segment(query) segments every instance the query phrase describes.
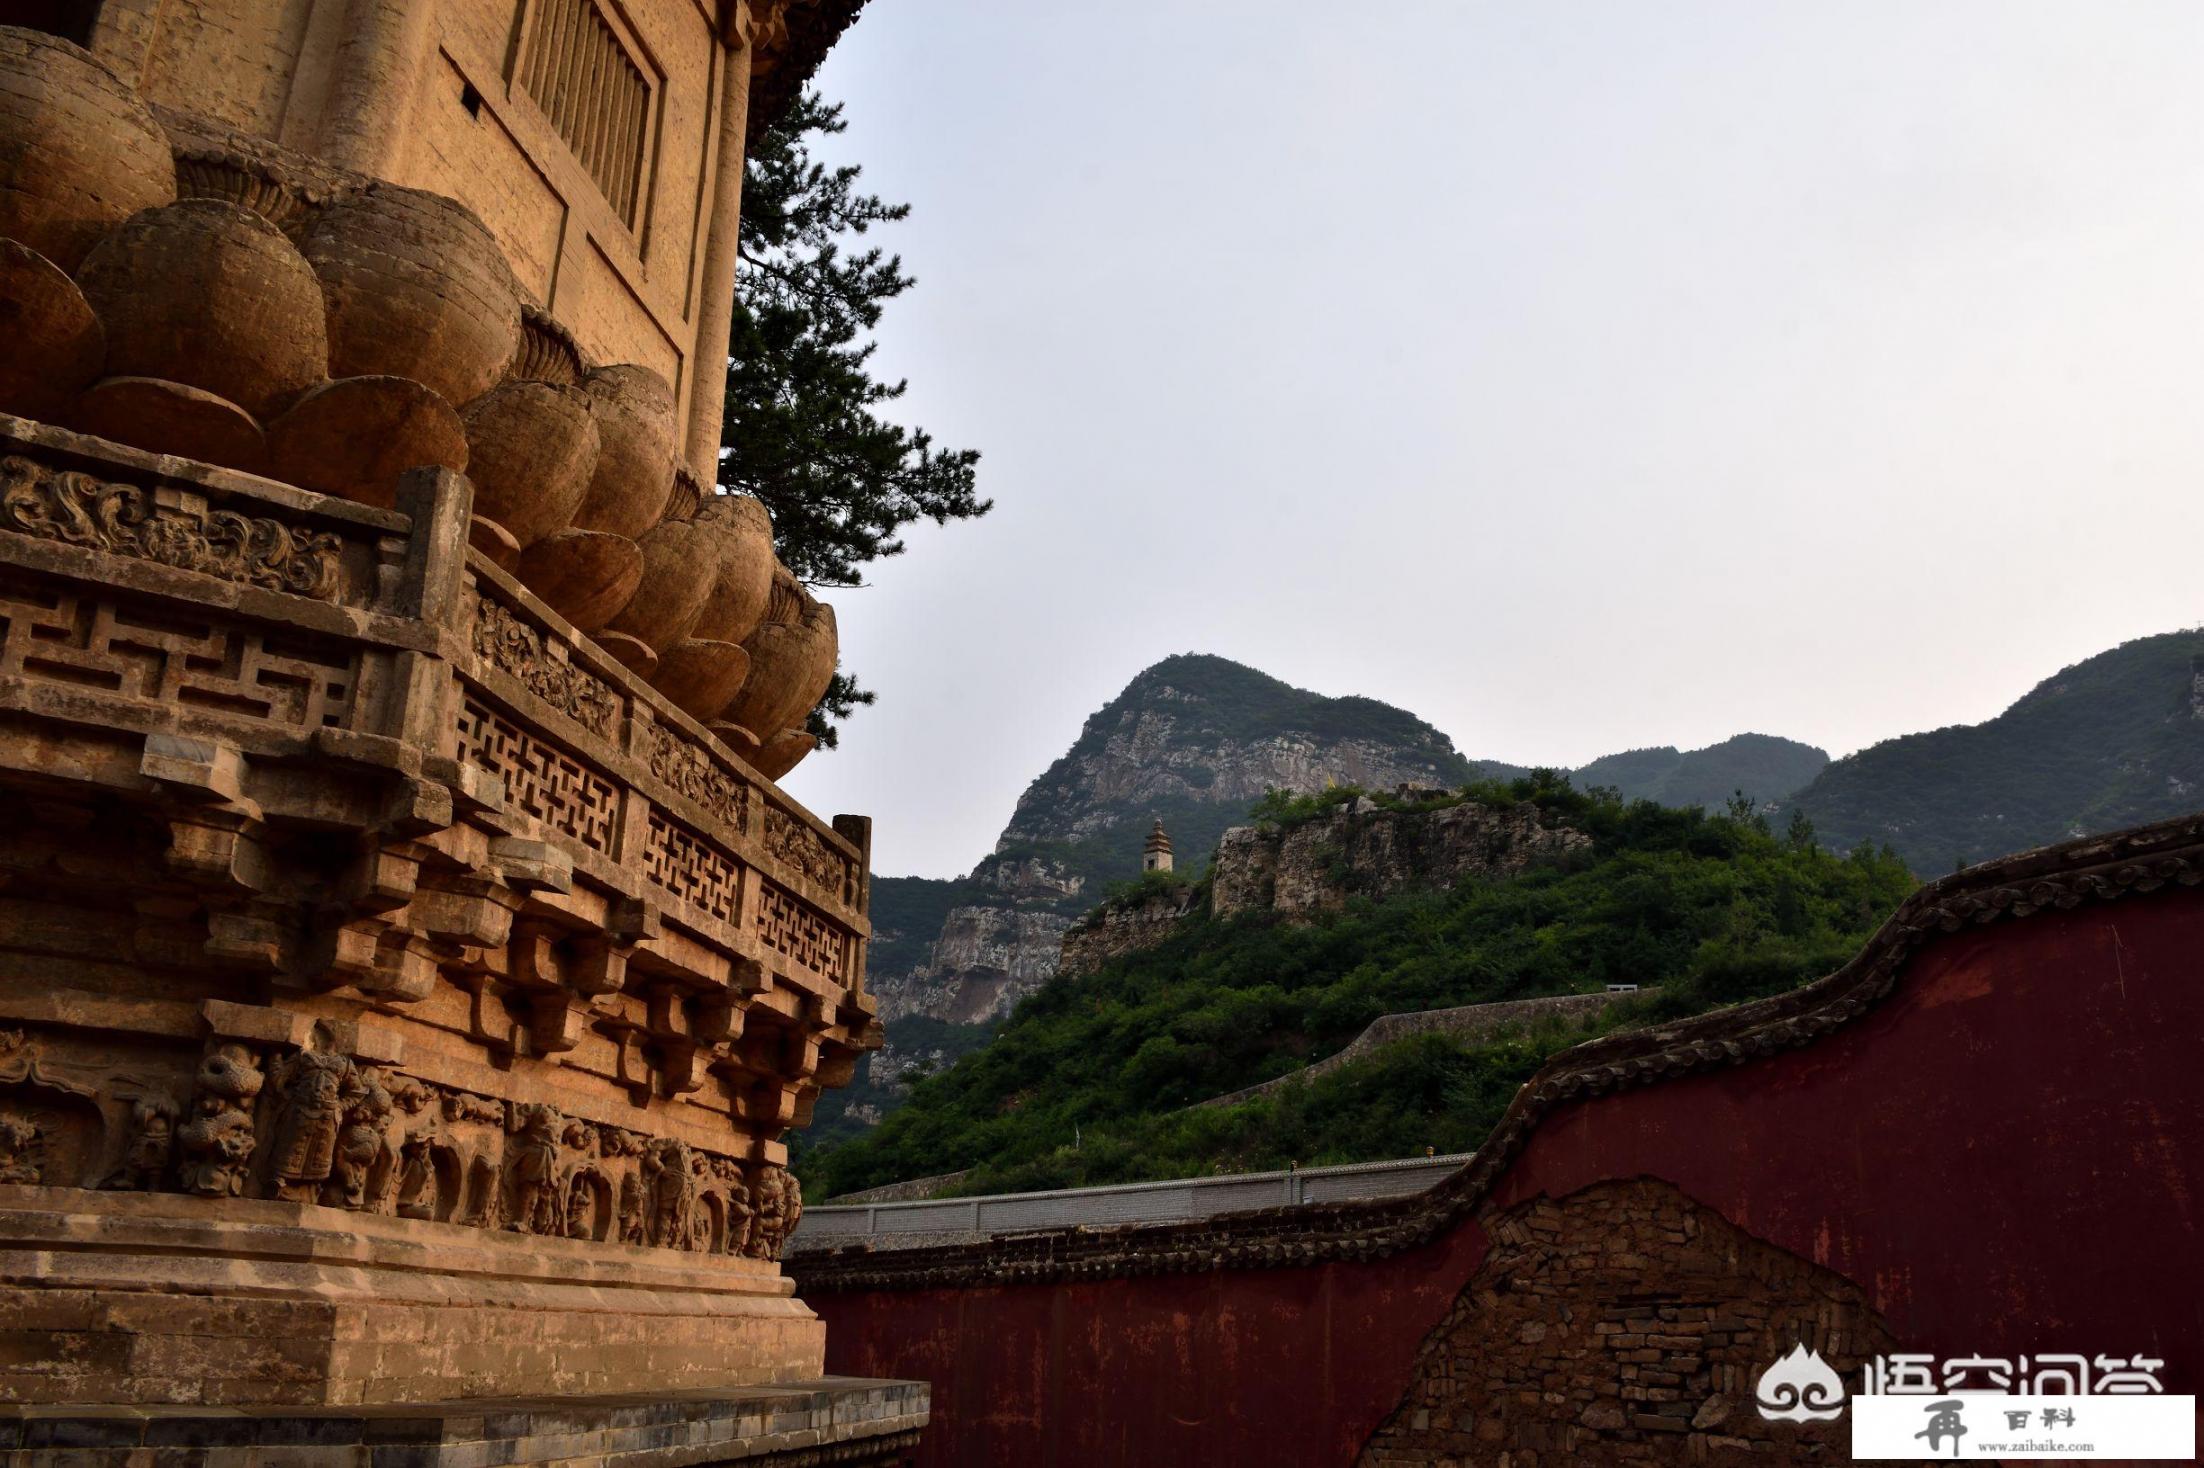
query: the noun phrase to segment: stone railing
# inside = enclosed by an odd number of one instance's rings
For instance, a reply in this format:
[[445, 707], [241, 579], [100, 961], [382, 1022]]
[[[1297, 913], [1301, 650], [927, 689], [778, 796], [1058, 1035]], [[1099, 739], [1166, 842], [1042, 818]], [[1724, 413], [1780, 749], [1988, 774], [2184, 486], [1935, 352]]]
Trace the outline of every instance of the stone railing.
[[878, 1250], [979, 1239], [1037, 1229], [1106, 1227], [1134, 1223], [1177, 1222], [1260, 1208], [1282, 1208], [1416, 1194], [1459, 1169], [1472, 1154], [1450, 1154], [1300, 1169], [1192, 1177], [1085, 1188], [954, 1198], [870, 1198], [854, 1204], [834, 1203], [809, 1209], [790, 1244], [790, 1254], [862, 1244]]

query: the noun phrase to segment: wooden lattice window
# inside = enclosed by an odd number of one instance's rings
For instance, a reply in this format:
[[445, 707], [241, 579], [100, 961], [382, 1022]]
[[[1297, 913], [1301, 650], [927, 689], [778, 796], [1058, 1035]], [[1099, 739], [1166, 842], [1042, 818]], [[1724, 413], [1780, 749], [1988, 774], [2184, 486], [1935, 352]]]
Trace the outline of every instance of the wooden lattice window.
[[653, 86], [596, 0], [537, 0], [519, 83], [547, 117], [626, 224], [634, 225], [643, 187], [653, 99]]

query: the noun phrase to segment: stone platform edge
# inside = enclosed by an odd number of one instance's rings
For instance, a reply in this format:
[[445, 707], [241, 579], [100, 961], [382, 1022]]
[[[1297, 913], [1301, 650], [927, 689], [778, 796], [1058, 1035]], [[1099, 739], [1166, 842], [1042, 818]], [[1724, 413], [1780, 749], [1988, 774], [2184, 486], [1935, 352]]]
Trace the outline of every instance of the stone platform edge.
[[491, 1465], [600, 1465], [604, 1468], [687, 1468], [691, 1465], [743, 1464], [748, 1468], [811, 1468], [815, 1465], [901, 1464], [915, 1451], [930, 1411], [930, 1387], [924, 1382], [829, 1377], [754, 1387], [563, 1398], [473, 1399], [429, 1404], [320, 1409], [0, 1404], [0, 1462], [16, 1468], [320, 1468], [487, 1468]]

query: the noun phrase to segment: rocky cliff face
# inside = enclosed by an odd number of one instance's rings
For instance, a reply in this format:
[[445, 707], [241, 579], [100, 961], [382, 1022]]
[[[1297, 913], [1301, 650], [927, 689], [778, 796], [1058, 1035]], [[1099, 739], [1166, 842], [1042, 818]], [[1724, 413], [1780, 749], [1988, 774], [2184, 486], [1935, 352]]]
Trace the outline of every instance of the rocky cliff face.
[[920, 1013], [953, 1024], [980, 1024], [1002, 1016], [1055, 972], [1060, 945], [1072, 919], [1056, 912], [1023, 910], [1009, 905], [957, 906], [948, 913], [927, 964], [887, 985], [875, 984], [883, 1021]]
[[1103, 836], [1144, 812], [1164, 813], [1188, 805], [1228, 808], [1237, 816], [1270, 788], [1307, 793], [1335, 784], [1370, 788], [1461, 783], [1476, 772], [1441, 732], [1401, 710], [1364, 698], [1328, 698], [1291, 687], [1221, 658], [1183, 656], [1165, 660], [1139, 675], [1115, 700], [1090, 717], [1070, 751], [1027, 787], [998, 843], [997, 852], [1012, 852], [1034, 842], [1077, 842]]
[[1432, 808], [1392, 807], [1364, 795], [1312, 819], [1290, 825], [1260, 824], [1228, 829], [1219, 844], [1206, 892], [1192, 885], [1138, 894], [1095, 909], [1065, 932], [1058, 973], [1091, 973], [1113, 958], [1159, 944], [1198, 909], [1220, 918], [1263, 912], [1302, 921], [1343, 909], [1352, 896], [1380, 897], [1415, 886], [1447, 888], [1467, 878], [1503, 878], [1592, 849], [1591, 837], [1570, 827], [1542, 825], [1535, 805], [1496, 809], [1470, 801]]
[[1026, 791], [997, 845], [1000, 852], [1034, 841], [1080, 839], [1104, 833], [1125, 819], [1127, 809], [1162, 808], [1193, 802], [1246, 807], [1272, 789], [1306, 793], [1337, 784], [1386, 789], [1400, 784], [1429, 785], [1461, 761], [1419, 748], [1405, 749], [1371, 737], [1325, 741], [1296, 730], [1245, 740], [1226, 738], [1212, 744], [1184, 736], [1180, 716], [1166, 707], [1126, 710], [1098, 747], [1068, 756]]
[[1504, 878], [1591, 847], [1590, 837], [1569, 827], [1542, 827], [1535, 805], [1496, 810], [1471, 801], [1427, 811], [1386, 808], [1365, 795], [1335, 809], [1330, 815], [1284, 828], [1268, 825], [1235, 828], [1224, 835], [1213, 871], [1212, 913], [1220, 918], [1258, 910], [1298, 919], [1342, 909], [1351, 895], [1381, 895], [1416, 885], [1446, 888], [1467, 877]]
[[1073, 976], [1089, 973], [1122, 954], [1150, 947], [1162, 941], [1195, 906], [1199, 894], [1192, 884], [1165, 892], [1151, 893], [1135, 901], [1105, 905], [1069, 927], [1063, 936], [1056, 973]]
[[[926, 902], [901, 902], [921, 894], [891, 878], [875, 880], [875, 909], [902, 912], [892, 949], [877, 945], [871, 985], [890, 1023], [899, 1016], [919, 1015], [954, 1024], [990, 1024], [1056, 972], [1064, 932], [1108, 883], [1140, 872], [1140, 845], [1153, 819], [1165, 820], [1184, 866], [1203, 865], [1221, 834], [1270, 788], [1308, 794], [1331, 785], [1458, 784], [1478, 773], [1437, 730], [1401, 710], [1364, 698], [1329, 698], [1295, 688], [1222, 658], [1180, 655], [1148, 668], [1087, 722], [1074, 746], [1026, 789], [990, 857], [958, 884], [930, 884]], [[921, 949], [903, 923], [939, 924], [930, 947]]]

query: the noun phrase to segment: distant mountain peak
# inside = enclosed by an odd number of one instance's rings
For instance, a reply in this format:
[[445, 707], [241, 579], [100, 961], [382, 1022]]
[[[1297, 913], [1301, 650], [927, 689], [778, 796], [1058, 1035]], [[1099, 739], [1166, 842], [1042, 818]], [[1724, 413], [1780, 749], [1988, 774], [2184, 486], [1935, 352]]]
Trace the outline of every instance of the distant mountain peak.
[[[1086, 722], [1072, 747], [1029, 785], [997, 845], [998, 854], [1037, 844], [1084, 841], [1128, 823], [1145, 830], [1149, 821], [1189, 806], [1216, 808], [1228, 822], [1271, 787], [1309, 792], [1331, 783], [1387, 787], [1401, 783], [1456, 786], [1475, 773], [1442, 732], [1406, 711], [1368, 697], [1318, 695], [1221, 656], [1187, 653], [1166, 658], [1143, 670]], [[1212, 840], [1223, 825], [1201, 819], [1197, 823]]]

